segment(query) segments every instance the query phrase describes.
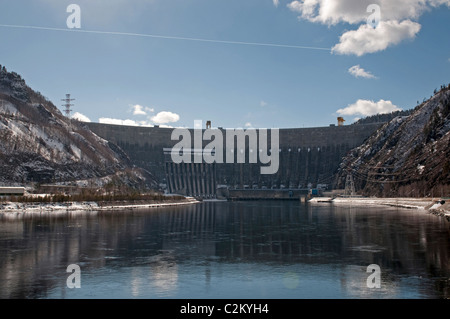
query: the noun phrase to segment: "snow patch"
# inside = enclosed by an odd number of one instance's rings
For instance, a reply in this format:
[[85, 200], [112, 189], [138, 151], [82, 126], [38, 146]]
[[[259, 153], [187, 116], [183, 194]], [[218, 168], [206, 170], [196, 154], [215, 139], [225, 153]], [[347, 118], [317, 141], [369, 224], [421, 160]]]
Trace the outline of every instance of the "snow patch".
[[424, 165], [420, 165], [420, 163], [417, 167], [417, 169], [420, 175], [421, 174], [422, 174], [424, 170], [425, 166]]
[[16, 116], [18, 113], [18, 111], [14, 105], [8, 101], [0, 100], [0, 113], [2, 113], [8, 115], [12, 115]]
[[81, 160], [81, 150], [79, 148], [72, 144], [71, 147], [72, 152], [73, 152], [78, 159], [79, 160]]

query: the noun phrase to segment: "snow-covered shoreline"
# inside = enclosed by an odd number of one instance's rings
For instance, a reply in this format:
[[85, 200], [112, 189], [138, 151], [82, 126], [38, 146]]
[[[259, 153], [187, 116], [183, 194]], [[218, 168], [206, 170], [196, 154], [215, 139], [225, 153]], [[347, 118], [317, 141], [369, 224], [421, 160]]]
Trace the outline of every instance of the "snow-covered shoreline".
[[369, 206], [388, 206], [424, 210], [430, 213], [445, 217], [446, 219], [450, 221], [450, 201], [446, 201], [443, 205], [438, 198], [430, 199], [432, 198], [386, 198], [364, 197], [338, 197], [334, 198], [320, 197], [315, 197], [308, 201], [310, 204], [320, 204], [327, 203], [335, 205]]
[[186, 198], [186, 200], [178, 201], [149, 202], [140, 204], [123, 202], [116, 202], [108, 204], [93, 202], [77, 202], [55, 203], [25, 203], [9, 202], [0, 204], [0, 214], [40, 213], [55, 212], [55, 213], [62, 212], [72, 212], [76, 211], [91, 212], [123, 210], [131, 210], [151, 208], [173, 206], [187, 205], [199, 203], [199, 201], [193, 198]]
[[[187, 205], [201, 203], [194, 198], [189, 197], [184, 200], [178, 201], [149, 202], [140, 204], [135, 203], [119, 202], [110, 203], [84, 202], [48, 203], [20, 203], [12, 202], [0, 203], [0, 215], [10, 214], [19, 215], [24, 213], [28, 214], [33, 213], [46, 213], [83, 212], [89, 212], [94, 213], [102, 211], [134, 210], [161, 207]], [[315, 197], [308, 201], [310, 204], [327, 204], [343, 206], [387, 206], [414, 209], [419, 209], [436, 215], [445, 217], [450, 222], [450, 201], [441, 204], [439, 199], [421, 198], [390, 198], [358, 197], [347, 198], [343, 197], [332, 198], [322, 197]]]

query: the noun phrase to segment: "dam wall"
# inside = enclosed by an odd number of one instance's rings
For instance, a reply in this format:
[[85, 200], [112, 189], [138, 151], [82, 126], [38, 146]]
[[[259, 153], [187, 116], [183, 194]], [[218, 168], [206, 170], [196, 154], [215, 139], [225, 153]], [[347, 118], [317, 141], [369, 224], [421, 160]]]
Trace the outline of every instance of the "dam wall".
[[[253, 151], [249, 146], [249, 137], [246, 137], [245, 149], [238, 149], [236, 145], [233, 163], [216, 163], [212, 164], [202, 163], [173, 163], [167, 151], [177, 144], [179, 140], [171, 140], [172, 128], [148, 127], [140, 127], [93, 123], [84, 123], [97, 135], [117, 145], [127, 153], [133, 164], [149, 171], [158, 179], [160, 183], [165, 184], [169, 192], [174, 192], [192, 196], [211, 197], [217, 197], [216, 188], [225, 186], [231, 189], [300, 189], [316, 187], [331, 187], [333, 183], [333, 176], [339, 167], [341, 160], [351, 149], [360, 145], [384, 123], [379, 123], [339, 126], [303, 128], [279, 129], [279, 166], [277, 172], [273, 174], [261, 174], [262, 162], [250, 163], [248, 159]], [[237, 163], [237, 156], [239, 152], [245, 152], [246, 162], [242, 163]], [[225, 137], [228, 131], [220, 128], [224, 136], [223, 145], [225, 155]], [[203, 141], [203, 148], [212, 141]], [[194, 133], [191, 128], [192, 146]], [[256, 129], [258, 137], [261, 131]], [[270, 133], [268, 139], [270, 149]]]

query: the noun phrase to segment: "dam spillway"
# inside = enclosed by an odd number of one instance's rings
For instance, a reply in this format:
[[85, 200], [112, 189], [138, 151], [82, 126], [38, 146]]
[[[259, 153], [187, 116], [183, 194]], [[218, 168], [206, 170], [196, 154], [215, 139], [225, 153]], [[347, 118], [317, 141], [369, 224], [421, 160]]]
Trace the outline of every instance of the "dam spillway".
[[[215, 198], [222, 188], [243, 189], [303, 189], [324, 185], [333, 186], [333, 178], [343, 157], [352, 149], [360, 145], [384, 123], [378, 123], [308, 128], [295, 128], [279, 129], [279, 166], [277, 172], [273, 174], [261, 174], [262, 163], [240, 163], [236, 161], [232, 163], [174, 163], [167, 150], [172, 148], [180, 141], [171, 139], [173, 128], [128, 126], [96, 123], [85, 123], [92, 131], [102, 138], [119, 146], [129, 157], [133, 165], [140, 167], [148, 171], [157, 179], [159, 183], [164, 184], [169, 192], [206, 198]], [[245, 152], [248, 160], [251, 151], [247, 145]], [[209, 143], [203, 141], [203, 146]], [[258, 135], [260, 130], [256, 129]], [[236, 154], [240, 151], [236, 149]]]

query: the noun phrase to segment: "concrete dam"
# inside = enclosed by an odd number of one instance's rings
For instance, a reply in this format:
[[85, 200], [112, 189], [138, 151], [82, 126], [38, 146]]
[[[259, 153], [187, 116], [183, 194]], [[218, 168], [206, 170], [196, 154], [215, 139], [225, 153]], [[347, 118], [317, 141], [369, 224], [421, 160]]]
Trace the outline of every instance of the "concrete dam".
[[[322, 187], [332, 187], [334, 175], [339, 167], [341, 160], [351, 149], [360, 145], [384, 123], [379, 123], [307, 128], [279, 129], [278, 150], [279, 156], [277, 156], [279, 163], [276, 171], [272, 174], [261, 174], [262, 168], [268, 166], [267, 162], [249, 160], [255, 153], [261, 152], [261, 138], [256, 150], [251, 147], [251, 134], [244, 137], [245, 144], [239, 144], [238, 137], [233, 137], [234, 145], [230, 157], [235, 161], [209, 162], [204, 160], [188, 162], [174, 162], [170, 151], [181, 139], [171, 140], [173, 128], [127, 126], [93, 123], [84, 123], [97, 135], [115, 144], [127, 153], [134, 165], [150, 172], [161, 184], [165, 185], [168, 192], [204, 198], [230, 197], [232, 190], [239, 197], [243, 191], [254, 196], [264, 197], [264, 192], [277, 190], [281, 198], [288, 195], [297, 197], [311, 188]], [[219, 145], [223, 145], [222, 154], [226, 154], [228, 144], [225, 138], [229, 129], [213, 129], [221, 132], [224, 137]], [[194, 137], [195, 131], [203, 134], [206, 130], [187, 130], [191, 137], [191, 145], [195, 145]], [[271, 139], [271, 132], [267, 139], [268, 154], [273, 154]], [[253, 129], [254, 136], [261, 137], [262, 129]], [[200, 141], [202, 149], [214, 139]], [[245, 162], [239, 161], [239, 155], [244, 156]]]

